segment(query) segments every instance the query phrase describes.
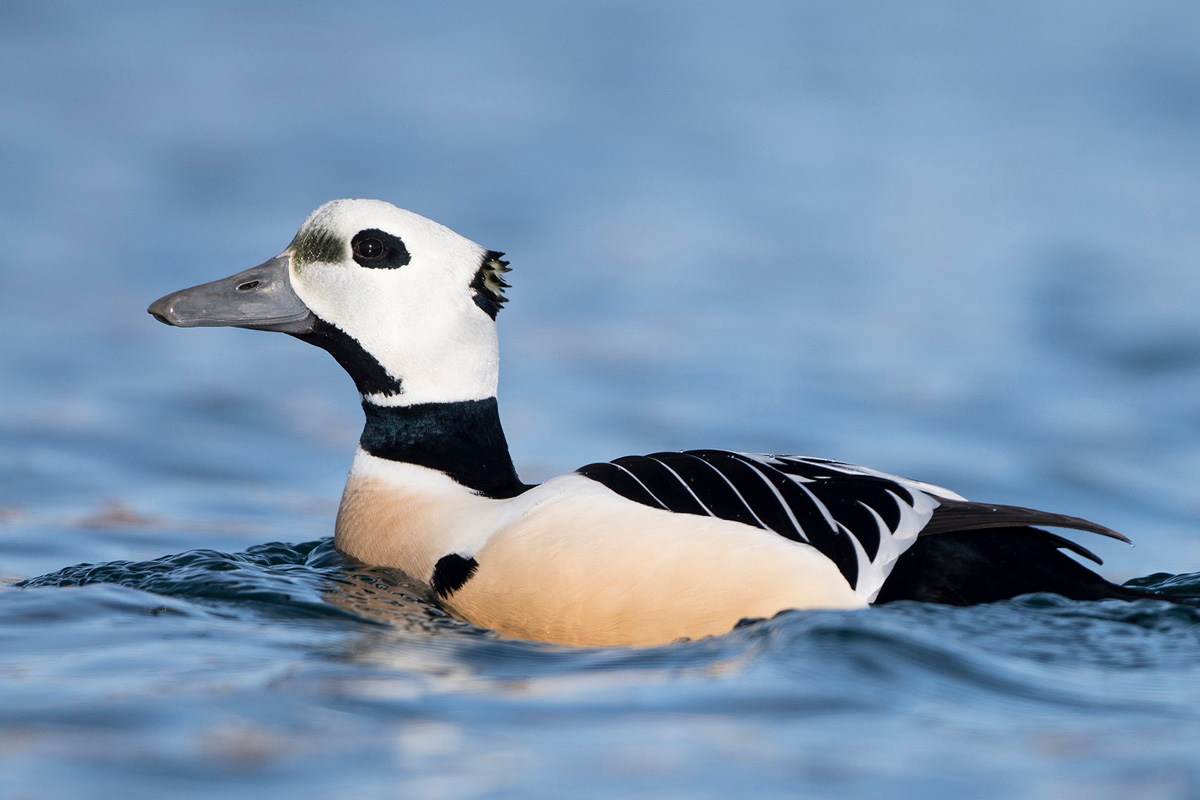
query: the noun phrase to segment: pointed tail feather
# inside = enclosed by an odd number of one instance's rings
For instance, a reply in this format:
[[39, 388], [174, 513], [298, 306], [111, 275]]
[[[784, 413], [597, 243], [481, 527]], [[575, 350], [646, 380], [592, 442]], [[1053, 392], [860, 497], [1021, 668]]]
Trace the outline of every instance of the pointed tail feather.
[[1109, 528], [1077, 517], [1012, 506], [979, 503], [939, 498], [939, 505], [915, 542], [898, 560], [876, 602], [881, 603], [904, 599], [960, 605], [992, 602], [1034, 592], [1052, 592], [1075, 600], [1123, 599], [1130, 600], [1156, 596], [1153, 592], [1114, 584], [1063, 553], [1063, 549], [1100, 564], [1101, 559], [1085, 547], [1069, 539], [1033, 526], [1064, 528], [1094, 533], [1129, 543], [1129, 538]]
[[[993, 528], [1006, 528], [1040, 526], [1080, 530], [1098, 534], [1130, 544], [1130, 540], [1122, 534], [1104, 526], [1076, 517], [1015, 506], [988, 504], [938, 498], [939, 505], [929, 522], [918, 535], [924, 536]], [[1099, 559], [1085, 551], [1081, 554], [1101, 564]]]
[[[900, 600], [913, 600], [954, 605], [972, 605], [999, 601], [1025, 594], [1044, 592], [1058, 594], [1073, 600], [1134, 599], [1151, 598], [1175, 601], [1146, 590], [1113, 584], [1062, 552], [1066, 538], [1027, 526], [953, 531], [943, 530], [941, 535], [920, 537], [897, 561], [875, 602], [879, 604]], [[1076, 546], [1066, 548], [1077, 552], [1082, 549]]]

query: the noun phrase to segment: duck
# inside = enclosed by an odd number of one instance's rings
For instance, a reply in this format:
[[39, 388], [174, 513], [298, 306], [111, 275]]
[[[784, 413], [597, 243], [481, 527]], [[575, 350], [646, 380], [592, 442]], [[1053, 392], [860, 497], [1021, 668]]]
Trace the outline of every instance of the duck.
[[380, 200], [331, 200], [308, 215], [283, 253], [233, 276], [168, 294], [148, 307], [154, 319], [180, 328], [226, 326], [284, 333], [328, 351], [349, 374], [360, 396], [366, 419], [335, 520], [335, 549], [356, 561], [400, 570], [428, 589], [429, 599], [458, 617], [507, 637], [575, 646], [654, 646], [726, 633], [745, 621], [769, 618], [787, 610], [858, 609], [901, 600], [971, 606], [1044, 591], [1079, 601], [1146, 598], [1149, 592], [1110, 582], [1067, 553], [1100, 563], [1091, 550], [1046, 528], [1076, 530], [1130, 542], [1122, 533], [1077, 517], [1014, 506], [973, 502], [939, 486], [829, 459], [707, 449], [628, 456], [594, 463], [536, 485], [522, 483], [512, 461], [497, 407], [498, 315], [506, 304], [508, 260], [433, 221]]

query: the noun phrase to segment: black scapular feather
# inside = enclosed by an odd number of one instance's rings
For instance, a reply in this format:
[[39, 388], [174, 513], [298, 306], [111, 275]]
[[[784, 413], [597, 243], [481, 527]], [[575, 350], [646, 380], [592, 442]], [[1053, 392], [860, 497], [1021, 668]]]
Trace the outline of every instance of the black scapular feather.
[[[1081, 530], [1106, 536], [1129, 544], [1130, 540], [1122, 534], [1104, 526], [1076, 517], [1021, 507], [939, 499], [939, 506], [934, 512], [933, 516], [921, 532], [922, 537], [941, 533], [994, 528], [1024, 527], [1036, 525]], [[1081, 553], [1099, 563], [1098, 559], [1093, 556]]]

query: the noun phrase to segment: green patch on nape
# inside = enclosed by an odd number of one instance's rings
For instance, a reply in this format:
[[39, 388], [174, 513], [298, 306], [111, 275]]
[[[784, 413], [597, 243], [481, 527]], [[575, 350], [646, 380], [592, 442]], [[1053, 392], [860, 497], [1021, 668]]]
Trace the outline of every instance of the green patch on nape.
[[507, 300], [503, 292], [510, 286], [504, 279], [504, 274], [510, 271], [509, 262], [501, 259], [504, 253], [488, 250], [470, 285], [474, 293], [473, 299], [477, 306], [494, 319], [499, 311]]

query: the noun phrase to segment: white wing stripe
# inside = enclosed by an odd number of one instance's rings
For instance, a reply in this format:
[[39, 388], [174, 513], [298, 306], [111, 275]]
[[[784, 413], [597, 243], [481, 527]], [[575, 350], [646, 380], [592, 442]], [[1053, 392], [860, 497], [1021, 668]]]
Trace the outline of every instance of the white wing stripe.
[[631, 478], [646, 491], [646, 493], [656, 501], [662, 509], [666, 510], [667, 508], [666, 504], [661, 501], [633, 472], [618, 464], [611, 462], [611, 463]]
[[835, 520], [829, 510], [819, 498], [800, 481], [795, 481], [797, 486], [808, 495], [822, 515], [831, 529], [837, 530], [841, 524]]
[[790, 522], [796, 531], [801, 540], [808, 542], [809, 538], [806, 532], [795, 516], [790, 506], [766, 474], [761, 471], [755, 464], [747, 464], [752, 470], [769, 488], [785, 512]]
[[708, 516], [715, 516], [710, 509], [695, 493], [685, 478], [671, 467], [668, 463], [656, 458], [652, 458], [653, 461], [661, 465], [671, 473], [688, 493], [697, 503], [700, 507], [704, 509]]
[[752, 506], [738, 490], [736, 486], [715, 466], [703, 459], [695, 457], [698, 463], [702, 464], [717, 474], [730, 488], [747, 509], [757, 522], [759, 526], [766, 530], [772, 529], [762, 521], [755, 512]]

